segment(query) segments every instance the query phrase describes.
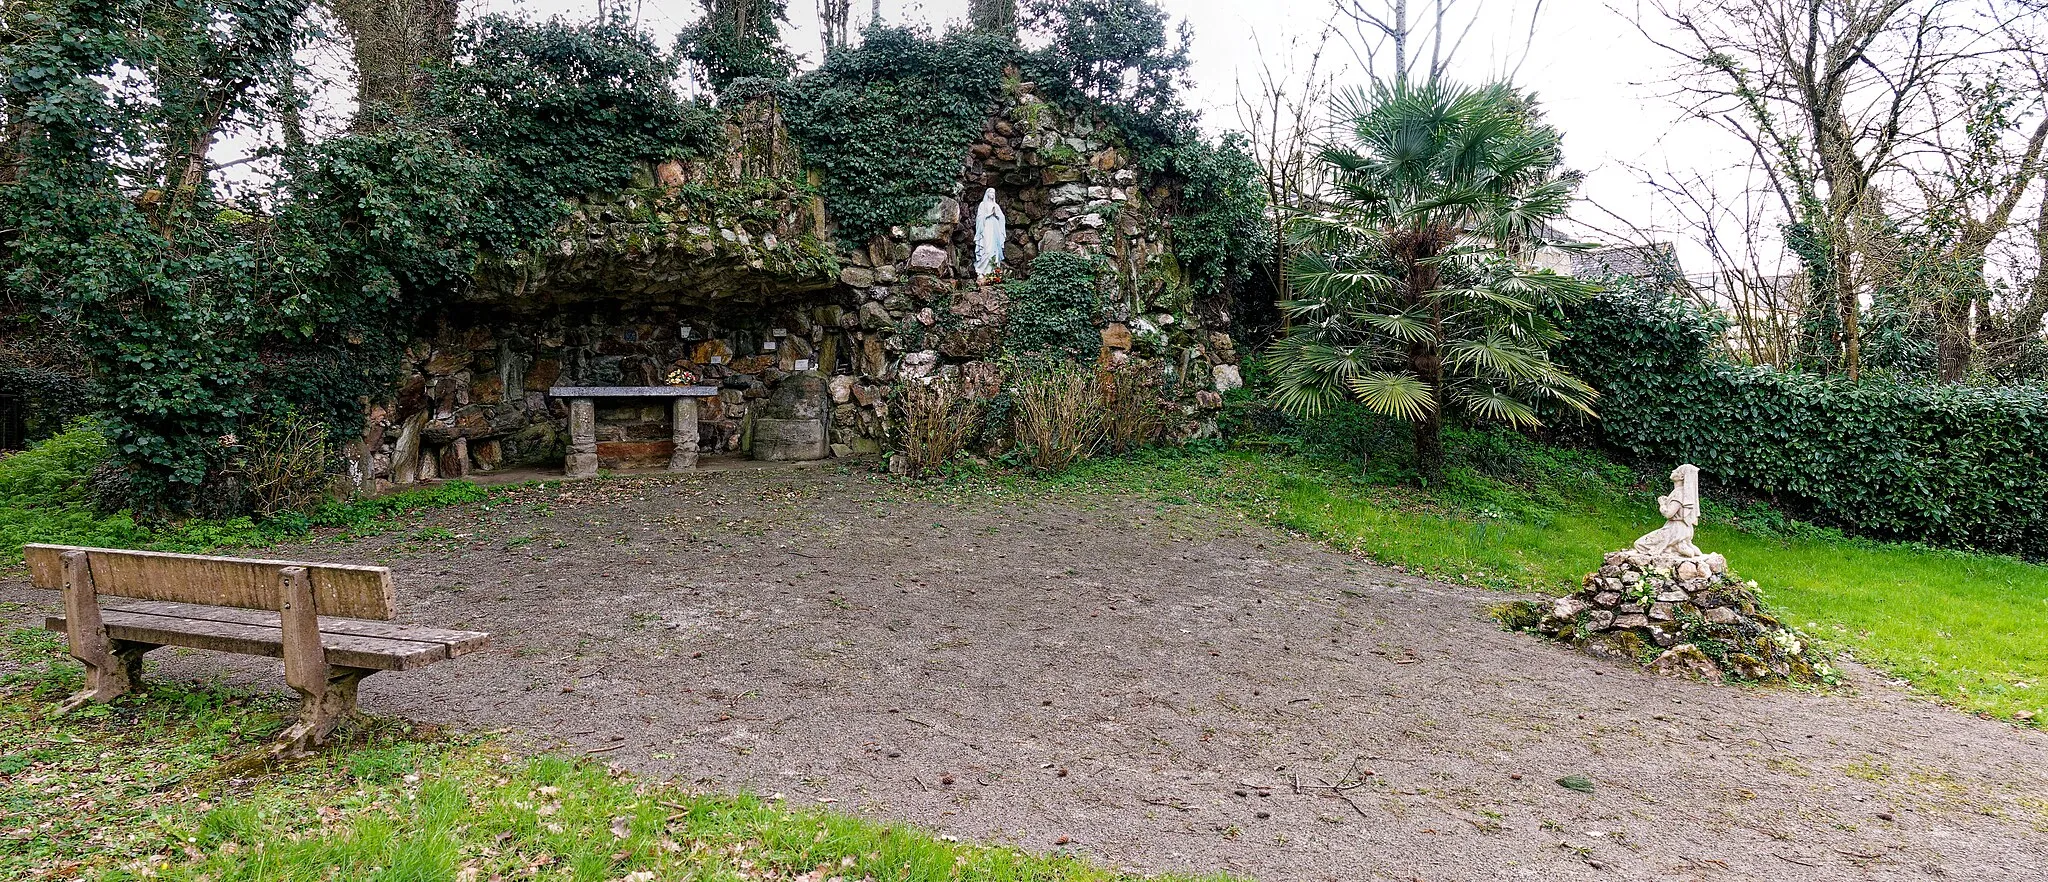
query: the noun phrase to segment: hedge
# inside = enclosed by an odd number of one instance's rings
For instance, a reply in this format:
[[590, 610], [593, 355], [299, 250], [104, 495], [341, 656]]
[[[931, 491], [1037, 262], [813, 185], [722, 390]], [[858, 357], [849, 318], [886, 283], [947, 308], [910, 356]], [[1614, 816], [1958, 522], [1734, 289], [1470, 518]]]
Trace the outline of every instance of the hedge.
[[1859, 382], [1732, 363], [1715, 339], [1723, 328], [1715, 317], [1671, 298], [1623, 289], [1591, 298], [1566, 317], [1572, 340], [1559, 359], [1600, 390], [1601, 441], [1641, 464], [1697, 464], [1709, 483], [1765, 496], [1809, 518], [1869, 536], [2048, 558], [2048, 390], [2038, 386], [1929, 386], [1878, 379]]

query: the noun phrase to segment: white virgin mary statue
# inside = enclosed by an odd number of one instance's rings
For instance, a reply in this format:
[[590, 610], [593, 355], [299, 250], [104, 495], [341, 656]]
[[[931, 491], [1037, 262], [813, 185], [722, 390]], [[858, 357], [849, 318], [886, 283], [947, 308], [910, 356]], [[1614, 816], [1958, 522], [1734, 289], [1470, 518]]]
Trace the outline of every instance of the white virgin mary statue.
[[974, 266], [977, 278], [985, 277], [995, 272], [1002, 262], [1007, 235], [1005, 214], [996, 200], [994, 189], [988, 188], [977, 209], [975, 224], [975, 259]]

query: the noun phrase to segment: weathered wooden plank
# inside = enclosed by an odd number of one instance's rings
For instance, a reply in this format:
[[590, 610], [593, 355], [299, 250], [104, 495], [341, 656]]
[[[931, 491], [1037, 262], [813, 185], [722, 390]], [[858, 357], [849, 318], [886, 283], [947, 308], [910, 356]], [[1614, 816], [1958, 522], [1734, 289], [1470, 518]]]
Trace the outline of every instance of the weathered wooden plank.
[[632, 387], [622, 386], [614, 387], [556, 386], [549, 390], [549, 396], [569, 398], [628, 397], [711, 397], [720, 394], [719, 386], [646, 386]]
[[389, 620], [396, 616], [395, 591], [388, 568], [220, 557], [40, 544], [23, 547], [33, 584], [50, 590], [62, 585], [62, 553], [75, 550], [87, 552], [97, 594], [147, 600], [170, 601], [277, 611], [279, 571], [287, 567], [303, 567], [309, 572], [318, 612], [351, 618]]
[[[385, 638], [443, 645], [452, 659], [488, 647], [491, 635], [485, 632], [445, 629], [388, 622], [320, 616], [319, 622], [322, 633]], [[117, 610], [174, 617], [236, 623], [276, 629], [281, 627], [279, 614], [272, 612], [161, 601], [151, 601], [122, 606]]]
[[[103, 621], [111, 638], [150, 644], [178, 646], [276, 658], [283, 658], [282, 632], [275, 627], [164, 616], [107, 609], [103, 611]], [[448, 658], [445, 647], [441, 644], [373, 637], [322, 633], [320, 641], [329, 666], [386, 671], [414, 670]], [[64, 618], [53, 616], [46, 619], [46, 629], [62, 632], [66, 624]]]

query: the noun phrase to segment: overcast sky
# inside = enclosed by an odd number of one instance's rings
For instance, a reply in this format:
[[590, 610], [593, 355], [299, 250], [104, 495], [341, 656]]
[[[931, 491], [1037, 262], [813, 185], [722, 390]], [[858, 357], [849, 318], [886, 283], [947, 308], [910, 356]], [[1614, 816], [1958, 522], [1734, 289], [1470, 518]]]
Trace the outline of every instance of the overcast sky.
[[[1524, 55], [1534, 0], [1455, 0], [1455, 6], [1483, 11], [1459, 51], [1453, 77], [1484, 81], [1512, 71], [1521, 85], [1537, 92], [1553, 122], [1564, 132], [1568, 164], [1588, 174], [1582, 196], [1644, 228], [1663, 228], [1676, 221], [1641, 181], [1641, 171], [1712, 174], [1741, 164], [1742, 144], [1705, 123], [1685, 120], [1666, 94], [1674, 60], [1646, 39], [1631, 20], [1641, 14], [1657, 34], [1653, 10], [1638, 10], [1634, 0], [1543, 0], [1534, 42]], [[1312, 43], [1330, 16], [1330, 0], [1162, 0], [1166, 11], [1194, 26], [1192, 103], [1211, 132], [1239, 127], [1234, 102], [1238, 81], [1254, 82], [1262, 50], [1278, 68], [1293, 42]], [[920, 22], [939, 28], [965, 20], [968, 0], [881, 0], [882, 19], [889, 24]], [[551, 15], [589, 16], [598, 8], [597, 0], [470, 0], [464, 5], [471, 16], [505, 11], [542, 19]], [[648, 0], [638, 5], [641, 27], [666, 40], [701, 14], [697, 0]], [[789, 0], [790, 23], [784, 43], [814, 65], [820, 54], [815, 0]], [[1703, 250], [1681, 243], [1686, 271], [1694, 273], [1710, 270]], [[1575, 215], [1609, 230], [1621, 226], [1591, 205], [1582, 205]], [[855, 31], [866, 26], [873, 0], [853, 0]], [[1365, 82], [1363, 73], [1353, 63], [1342, 81]], [[1348, 62], [1351, 52], [1338, 45], [1331, 55]]]

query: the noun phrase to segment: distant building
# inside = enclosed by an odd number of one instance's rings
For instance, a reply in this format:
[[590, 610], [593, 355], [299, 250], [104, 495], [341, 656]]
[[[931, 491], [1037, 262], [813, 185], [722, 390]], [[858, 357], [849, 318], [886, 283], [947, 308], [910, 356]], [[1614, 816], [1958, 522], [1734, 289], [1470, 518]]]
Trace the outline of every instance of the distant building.
[[1628, 276], [1646, 284], [1674, 287], [1684, 281], [1675, 246], [1668, 242], [1655, 242], [1642, 245], [1606, 246], [1586, 251], [1568, 252], [1570, 274], [1582, 278], [1605, 278]]

